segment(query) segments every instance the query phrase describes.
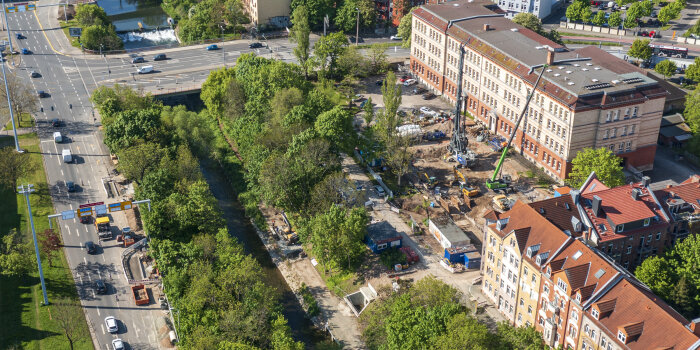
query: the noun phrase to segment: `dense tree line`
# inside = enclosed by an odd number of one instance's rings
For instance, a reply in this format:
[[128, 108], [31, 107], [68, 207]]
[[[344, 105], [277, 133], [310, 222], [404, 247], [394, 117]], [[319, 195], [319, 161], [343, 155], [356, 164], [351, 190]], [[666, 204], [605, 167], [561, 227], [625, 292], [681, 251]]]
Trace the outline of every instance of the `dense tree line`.
[[700, 238], [696, 235], [697, 229], [696, 224], [690, 226], [691, 234], [682, 241], [676, 243], [671, 250], [660, 256], [652, 256], [642, 262], [635, 272], [636, 277], [650, 287], [654, 293], [667, 302], [688, 319], [694, 319], [700, 315], [700, 271], [698, 267], [700, 263]]
[[219, 136], [215, 120], [207, 110], [197, 113], [188, 111], [182, 106], [172, 108], [164, 106], [149, 96], [122, 86], [118, 85], [113, 88], [100, 87], [91, 97], [101, 114], [105, 133], [105, 144], [119, 156], [119, 170], [136, 184], [136, 197], [140, 199], [150, 198], [152, 202], [152, 212], [142, 212], [146, 229], [151, 237], [150, 252], [163, 276], [164, 287], [175, 309], [179, 310], [179, 331], [182, 348], [201, 349], [302, 349], [304, 345], [293, 341], [287, 322], [281, 314], [281, 308], [276, 291], [264, 283], [264, 274], [256, 260], [243, 252], [242, 247], [230, 235], [226, 228], [218, 205], [200, 171], [198, 157], [222, 161], [229, 159], [229, 147]]
[[162, 2], [161, 6], [166, 13], [176, 21], [178, 35], [181, 40], [185, 42], [191, 42], [200, 40], [220, 38], [223, 34], [238, 33], [244, 31], [244, 25], [250, 23], [250, 19], [246, 13], [241, 0], [171, 0]]
[[368, 306], [361, 316], [360, 321], [365, 342], [370, 349], [503, 349], [513, 350], [524, 349], [532, 350], [548, 348], [544, 343], [539, 333], [532, 327], [524, 327], [514, 328], [506, 323], [499, 324], [495, 333], [491, 332], [485, 324], [479, 322], [466, 307], [458, 303], [463, 296], [458, 290], [432, 277], [426, 277], [413, 284], [403, 284], [398, 292], [392, 293], [381, 291], [380, 297]]
[[123, 45], [122, 40], [118, 37], [114, 26], [108, 18], [106, 12], [99, 6], [95, 4], [79, 4], [74, 17], [82, 29], [80, 41], [84, 48], [91, 50], [101, 50], [105, 51], [122, 49]]

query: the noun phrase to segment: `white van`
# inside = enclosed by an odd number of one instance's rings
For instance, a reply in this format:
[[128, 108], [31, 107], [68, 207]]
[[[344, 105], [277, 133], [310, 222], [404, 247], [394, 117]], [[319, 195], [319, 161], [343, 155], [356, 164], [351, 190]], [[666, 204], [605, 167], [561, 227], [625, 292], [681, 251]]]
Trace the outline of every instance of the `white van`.
[[54, 132], [53, 135], [54, 141], [57, 143], [61, 143], [63, 141], [62, 136], [60, 132]]
[[137, 71], [138, 74], [145, 74], [153, 72], [154, 69], [153, 66], [149, 65], [147, 66], [143, 66], [138, 68]]
[[62, 152], [62, 156], [64, 163], [68, 163], [72, 162], [72, 155], [70, 149], [63, 149]]

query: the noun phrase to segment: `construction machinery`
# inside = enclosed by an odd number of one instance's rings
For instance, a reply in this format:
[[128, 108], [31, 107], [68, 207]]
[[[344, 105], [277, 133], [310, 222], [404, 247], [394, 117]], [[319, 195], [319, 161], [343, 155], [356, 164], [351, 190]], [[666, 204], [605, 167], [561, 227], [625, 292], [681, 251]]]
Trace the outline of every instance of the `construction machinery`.
[[108, 216], [98, 216], [95, 220], [95, 225], [97, 230], [98, 236], [101, 240], [107, 240], [112, 238], [112, 234], [110, 226], [110, 220]]
[[[467, 151], [468, 141], [462, 125], [462, 116], [463, 94], [462, 84], [457, 84], [458, 90], [457, 89], [452, 135], [448, 148], [449, 153], [458, 156], [463, 154]], [[462, 82], [463, 80], [464, 57], [466, 53], [464, 45], [460, 45], [460, 51], [458, 77], [457, 81]]]
[[[486, 180], [486, 187], [494, 191], [505, 191], [511, 186], [511, 180], [509, 176], [500, 177], [500, 173], [504, 161], [521, 122], [527, 111], [530, 102], [541, 80], [543, 74], [547, 67], [547, 64], [541, 65], [542, 69], [531, 91], [527, 96], [526, 101], [522, 110], [505, 145], [502, 150], [502, 153], [491, 178]], [[530, 73], [537, 67], [532, 67]]]
[[499, 195], [494, 196], [492, 200], [494, 205], [499, 209], [503, 211], [509, 210], [511, 201], [506, 195], [501, 194]]
[[457, 167], [454, 167], [453, 170], [454, 171], [456, 180], [459, 182], [460, 188], [462, 192], [465, 196], [470, 198], [478, 196], [480, 193], [480, 189], [468, 186], [468, 184], [464, 175]]
[[475, 197], [479, 195], [480, 193], [480, 189], [471, 187], [465, 186], [461, 188], [463, 195], [469, 198]]
[[436, 182], [436, 177], [430, 176], [426, 173], [424, 171], [423, 176], [426, 181], [426, 183], [429, 188], [433, 188], [435, 186]]

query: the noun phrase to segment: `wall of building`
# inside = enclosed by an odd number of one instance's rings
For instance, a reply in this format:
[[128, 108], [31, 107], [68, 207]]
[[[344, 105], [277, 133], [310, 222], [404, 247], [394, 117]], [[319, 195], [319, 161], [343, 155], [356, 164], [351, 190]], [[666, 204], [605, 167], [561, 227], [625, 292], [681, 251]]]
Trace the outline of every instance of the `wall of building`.
[[277, 27], [284, 27], [290, 25], [289, 21], [291, 0], [277, 0], [273, 1], [267, 0], [244, 0], [243, 3], [246, 10], [250, 16], [252, 23], [259, 26], [264, 25], [271, 25]]

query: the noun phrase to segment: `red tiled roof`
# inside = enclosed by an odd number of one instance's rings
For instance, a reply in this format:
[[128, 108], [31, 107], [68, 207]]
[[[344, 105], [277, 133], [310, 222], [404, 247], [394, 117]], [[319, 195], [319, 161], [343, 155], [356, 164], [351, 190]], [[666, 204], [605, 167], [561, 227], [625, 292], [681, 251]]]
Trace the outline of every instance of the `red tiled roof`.
[[617, 299], [610, 299], [606, 300], [600, 301], [594, 304], [596, 308], [597, 308], [601, 315], [601, 319], [603, 317], [602, 314], [605, 314], [613, 311], [614, 310]]
[[[620, 327], [627, 337], [630, 338], [638, 335], [642, 333], [644, 326], [644, 321], [639, 321], [641, 322], [635, 322], [620, 326]], [[631, 339], [627, 339], [628, 342]]]
[[537, 211], [539, 215], [544, 217], [559, 229], [563, 231], [568, 231], [574, 237], [580, 236], [583, 232], [575, 232], [572, 222], [572, 217], [575, 217], [579, 221], [581, 221], [579, 212], [570, 195], [566, 194], [558, 197], [554, 197], [536, 202], [529, 203], [529, 205]]
[[562, 195], [565, 195], [570, 193], [571, 189], [569, 186], [563, 186], [556, 189], [555, 188], [555, 192], [556, 192]]
[[[680, 199], [693, 207], [693, 211], [700, 210], [700, 183], [686, 180], [686, 181], [679, 185], [665, 188], [654, 192], [660, 203], [668, 210], [669, 204], [678, 203], [677, 199]], [[688, 179], [692, 180], [693, 178]]]
[[494, 210], [491, 209], [483, 215], [483, 218], [487, 220], [496, 221], [499, 219], [499, 213]]
[[590, 264], [583, 264], [566, 269], [564, 272], [568, 280], [571, 287], [570, 294], [573, 295], [577, 290], [585, 285], [588, 275]]
[[[649, 194], [648, 189], [637, 185], [625, 185], [593, 193], [587, 193], [582, 196], [592, 201], [594, 194], [602, 199], [602, 209], [606, 217], [611, 220], [614, 225], [623, 224], [657, 216], [661, 217], [657, 204]], [[640, 199], [636, 200], [632, 198], [632, 193], [633, 189], [637, 189], [641, 191]]]
[[594, 177], [583, 189], [580, 194], [585, 194], [610, 189], [606, 186], [596, 178]]
[[590, 317], [593, 321], [603, 326], [611, 338], [617, 340], [617, 330], [624, 328], [632, 334], [640, 329], [639, 323], [643, 322], [643, 328], [638, 336], [627, 340], [627, 346], [631, 349], [636, 350], [657, 349], [662, 348], [687, 349], [700, 339], [686, 328], [688, 321], [651, 292], [632, 279], [625, 278], [615, 285], [602, 297], [607, 300], [596, 304], [604, 303], [610, 300], [615, 300], [615, 307], [609, 315], [596, 320]]

